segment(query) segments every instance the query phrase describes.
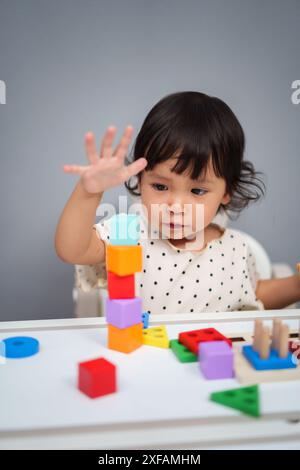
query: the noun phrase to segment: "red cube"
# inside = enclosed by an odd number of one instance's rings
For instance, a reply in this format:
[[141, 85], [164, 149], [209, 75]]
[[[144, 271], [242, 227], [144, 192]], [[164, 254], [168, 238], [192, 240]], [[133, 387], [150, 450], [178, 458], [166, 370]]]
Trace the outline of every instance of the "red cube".
[[135, 279], [134, 274], [124, 276], [120, 276], [110, 271], [107, 272], [108, 296], [111, 299], [120, 299], [135, 298]]
[[80, 390], [91, 398], [94, 398], [116, 392], [116, 366], [101, 356], [101, 358], [79, 363], [78, 368], [78, 388]]
[[208, 328], [204, 329], [195, 330], [187, 332], [183, 332], [179, 334], [179, 342], [181, 343], [192, 352], [198, 355], [199, 345], [201, 342], [222, 341], [226, 341], [231, 347], [232, 345], [231, 340], [220, 333], [220, 332], [213, 328]]

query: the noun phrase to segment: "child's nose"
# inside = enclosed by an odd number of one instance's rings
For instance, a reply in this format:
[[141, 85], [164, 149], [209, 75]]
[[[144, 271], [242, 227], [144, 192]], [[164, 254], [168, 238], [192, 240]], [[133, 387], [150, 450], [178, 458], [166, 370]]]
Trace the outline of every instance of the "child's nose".
[[184, 215], [185, 211], [186, 211], [187, 205], [183, 198], [171, 196], [168, 202], [168, 209], [169, 213], [179, 215]]
[[168, 208], [168, 212], [171, 214], [182, 215], [184, 214], [184, 205], [180, 203], [176, 202], [177, 203], [173, 203], [169, 204]]

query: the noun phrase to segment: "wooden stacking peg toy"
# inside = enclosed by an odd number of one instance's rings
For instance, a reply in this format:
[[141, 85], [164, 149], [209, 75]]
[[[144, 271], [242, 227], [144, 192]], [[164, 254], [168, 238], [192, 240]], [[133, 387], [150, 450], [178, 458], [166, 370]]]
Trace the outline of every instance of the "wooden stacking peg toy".
[[271, 347], [276, 350], [278, 349], [279, 345], [279, 340], [280, 330], [282, 323], [282, 322], [280, 319], [276, 318], [274, 319], [273, 319], [272, 338], [272, 345]]
[[256, 351], [260, 350], [259, 349], [260, 334], [261, 334], [263, 326], [262, 320], [260, 319], [256, 319], [255, 322], [254, 330], [253, 349]]
[[129, 215], [122, 213], [114, 216], [110, 219], [110, 238], [106, 248], [106, 263], [108, 287], [108, 297], [106, 300], [106, 317], [108, 325], [108, 348], [112, 349], [125, 353], [130, 353], [143, 345], [143, 318], [142, 299], [135, 296], [135, 272], [142, 271], [142, 247], [138, 245], [140, 224], [138, 215]]
[[293, 359], [292, 354], [289, 350], [289, 327], [285, 325], [278, 319], [273, 319], [272, 338], [272, 342], [270, 345], [270, 333], [269, 328], [264, 326], [260, 320], [256, 320], [254, 332], [253, 345], [247, 345], [243, 347], [243, 354], [253, 367], [258, 370], [283, 369], [294, 368], [298, 366]]
[[258, 350], [259, 356], [262, 359], [268, 359], [268, 358], [270, 354], [270, 332], [268, 327], [263, 326], [261, 332], [260, 330], [259, 342], [259, 346]]
[[279, 336], [278, 353], [280, 358], [286, 358], [288, 354], [289, 348], [289, 329], [288, 325], [286, 325], [282, 324], [280, 327]]

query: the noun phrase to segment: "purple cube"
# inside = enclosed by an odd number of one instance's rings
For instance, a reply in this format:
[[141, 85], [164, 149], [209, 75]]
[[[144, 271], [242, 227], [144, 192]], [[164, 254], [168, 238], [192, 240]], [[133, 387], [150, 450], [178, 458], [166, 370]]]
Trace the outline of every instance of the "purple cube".
[[142, 299], [138, 297], [127, 299], [112, 299], [106, 298], [106, 317], [107, 323], [112, 325], [118, 328], [123, 329], [142, 322]]
[[199, 348], [198, 356], [200, 368], [205, 378], [211, 380], [218, 379], [234, 378], [233, 359], [233, 351], [226, 341], [212, 341], [210, 342], [201, 342]]

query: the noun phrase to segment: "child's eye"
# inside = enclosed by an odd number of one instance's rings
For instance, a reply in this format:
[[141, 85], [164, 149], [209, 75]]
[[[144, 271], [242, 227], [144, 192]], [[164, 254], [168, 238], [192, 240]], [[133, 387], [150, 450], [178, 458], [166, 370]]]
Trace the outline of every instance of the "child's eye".
[[[207, 193], [207, 190], [202, 189], [198, 188], [194, 188], [194, 189], [191, 190], [194, 191], [201, 191], [204, 192], [200, 195], [203, 195]], [[198, 193], [197, 195], [199, 195]]]
[[159, 191], [163, 191], [164, 190], [160, 188], [166, 188], [166, 186], [161, 184], [160, 184], [155, 183], [151, 185], [153, 188]]

